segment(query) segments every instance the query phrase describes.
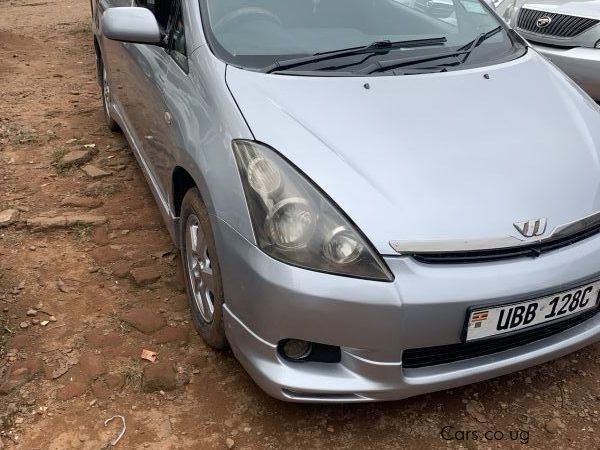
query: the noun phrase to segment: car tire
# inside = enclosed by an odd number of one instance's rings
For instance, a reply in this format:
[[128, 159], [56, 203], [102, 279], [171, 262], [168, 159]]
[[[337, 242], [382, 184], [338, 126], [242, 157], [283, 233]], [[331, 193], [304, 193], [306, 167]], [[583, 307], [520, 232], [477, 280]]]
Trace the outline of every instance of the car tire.
[[180, 237], [182, 264], [186, 289], [195, 326], [198, 332], [209, 346], [215, 349], [222, 350], [229, 348], [223, 322], [223, 287], [216, 248], [208, 213], [197, 188], [193, 188], [188, 191], [184, 197], [181, 209]]
[[106, 123], [110, 131], [115, 132], [120, 132], [121, 130], [118, 124], [112, 117], [110, 110], [111, 101], [110, 86], [108, 82], [106, 70], [102, 59], [99, 55], [98, 60], [98, 74], [100, 79], [101, 93], [104, 114]]

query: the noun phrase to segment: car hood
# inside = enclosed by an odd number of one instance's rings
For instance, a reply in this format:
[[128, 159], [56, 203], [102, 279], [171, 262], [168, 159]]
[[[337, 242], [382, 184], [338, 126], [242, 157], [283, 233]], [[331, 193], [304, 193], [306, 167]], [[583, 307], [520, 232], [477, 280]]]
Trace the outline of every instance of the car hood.
[[600, 19], [600, 0], [574, 0], [570, 1], [558, 0], [530, 1], [525, 0], [517, 2], [519, 6], [548, 12], [564, 14], [584, 17], [596, 19]]
[[290, 160], [334, 200], [366, 235], [381, 254], [395, 254], [388, 242], [395, 240], [413, 242], [490, 239], [512, 236], [522, 239], [512, 223], [546, 217], [548, 234], [555, 228], [600, 210], [600, 115], [598, 106], [560, 72], [531, 49], [525, 56], [513, 61], [489, 67], [442, 73], [405, 76], [351, 77], [319, 77], [266, 74], [228, 67], [226, 78], [231, 91], [256, 140], [269, 144]]

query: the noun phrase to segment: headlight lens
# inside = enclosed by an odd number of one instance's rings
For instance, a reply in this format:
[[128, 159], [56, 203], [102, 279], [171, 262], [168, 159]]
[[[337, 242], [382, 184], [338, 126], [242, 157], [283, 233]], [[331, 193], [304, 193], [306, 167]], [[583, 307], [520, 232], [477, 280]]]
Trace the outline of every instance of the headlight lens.
[[313, 270], [370, 279], [390, 281], [394, 278], [386, 265], [365, 238], [333, 204], [330, 200], [292, 166], [273, 150], [264, 145], [252, 141], [236, 140], [232, 144], [240, 172], [258, 244], [261, 249], [271, 256], [286, 263]]
[[325, 240], [324, 247], [324, 256], [330, 261], [337, 264], [348, 264], [357, 260], [360, 256], [364, 249], [364, 247], [361, 240], [353, 230], [349, 230], [342, 226], [334, 229], [331, 235]]
[[265, 223], [268, 235], [274, 244], [281, 249], [288, 250], [297, 249], [305, 247], [313, 234], [315, 229], [316, 215], [314, 211], [310, 206], [307, 201], [301, 198], [287, 198], [280, 201], [272, 207], [268, 213]]

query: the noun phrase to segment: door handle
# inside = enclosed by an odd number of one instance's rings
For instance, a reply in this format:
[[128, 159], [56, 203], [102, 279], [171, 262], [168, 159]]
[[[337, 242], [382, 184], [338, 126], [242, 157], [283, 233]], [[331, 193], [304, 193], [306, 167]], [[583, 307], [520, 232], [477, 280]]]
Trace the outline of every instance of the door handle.
[[169, 113], [171, 112], [166, 111], [164, 114], [164, 119], [165, 121], [169, 126], [172, 125], [173, 119], [171, 114]]

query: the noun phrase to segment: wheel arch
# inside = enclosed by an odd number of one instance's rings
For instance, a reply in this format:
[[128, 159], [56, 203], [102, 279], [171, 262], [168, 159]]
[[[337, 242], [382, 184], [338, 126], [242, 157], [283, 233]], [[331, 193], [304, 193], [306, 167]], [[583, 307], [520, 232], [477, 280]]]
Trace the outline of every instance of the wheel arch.
[[102, 75], [102, 67], [104, 63], [102, 56], [102, 51], [97, 37], [94, 33], [93, 42], [96, 59], [96, 71], [97, 81], [99, 85], [101, 85]]
[[176, 217], [180, 217], [183, 200], [189, 189], [196, 188], [200, 191], [201, 198], [204, 200], [199, 184], [185, 168], [181, 166], [176, 166], [172, 173], [172, 190], [171, 195], [173, 214]]

